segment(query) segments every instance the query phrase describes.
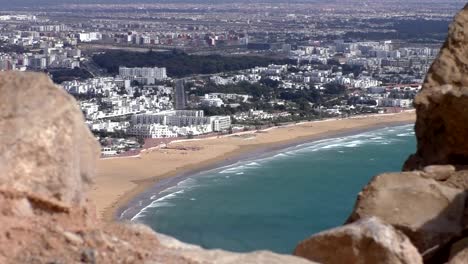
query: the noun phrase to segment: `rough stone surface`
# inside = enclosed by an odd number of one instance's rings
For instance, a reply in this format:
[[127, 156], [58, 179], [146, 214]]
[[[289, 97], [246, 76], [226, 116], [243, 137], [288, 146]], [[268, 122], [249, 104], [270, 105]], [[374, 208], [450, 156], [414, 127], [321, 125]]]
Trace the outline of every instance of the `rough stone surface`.
[[418, 251], [404, 234], [378, 219], [373, 217], [371, 218], [363, 219], [354, 223], [319, 233], [300, 243], [296, 248], [294, 254], [317, 262], [331, 264], [353, 263], [366, 264], [382, 263], [395, 264], [414, 264], [423, 263], [422, 258]]
[[460, 252], [449, 261], [448, 264], [464, 264], [468, 263], [468, 249], [466, 249]]
[[353, 212], [348, 221], [351, 222], [373, 216], [378, 217], [406, 234], [421, 253], [425, 253], [435, 248], [443, 246], [451, 239], [461, 234], [463, 227], [463, 220], [466, 196], [464, 190], [446, 186], [433, 179], [425, 177], [422, 172], [406, 172], [380, 175], [374, 178], [359, 195]]
[[0, 181], [0, 188], [12, 188], [25, 191], [32, 190], [37, 194], [69, 204], [81, 204], [84, 200], [83, 191], [90, 182], [95, 170], [95, 160], [99, 158], [99, 151], [98, 144], [87, 128], [79, 108], [71, 96], [62, 89], [54, 85], [48, 77], [42, 74], [22, 73], [0, 73], [0, 154], [0, 170], [2, 174]]
[[179, 241], [171, 237], [160, 234], [157, 234], [158, 239], [163, 246], [180, 254], [186, 258], [197, 263], [235, 264], [239, 263], [248, 264], [265, 263], [272, 264], [295, 263], [299, 264], [314, 263], [304, 259], [292, 256], [280, 255], [265, 251], [259, 251], [246, 254], [231, 253], [221, 250], [204, 250], [197, 246], [186, 244]]
[[449, 263], [453, 264], [457, 263], [464, 263], [462, 264], [468, 263], [468, 238], [465, 238], [458, 241], [451, 246], [451, 248], [449, 258]]
[[468, 6], [466, 6], [455, 18], [449, 29], [448, 37], [439, 55], [431, 67], [424, 82], [422, 90], [415, 100], [417, 119], [415, 128], [418, 142], [417, 152], [408, 159], [404, 166], [404, 170], [420, 170], [428, 165], [442, 164], [463, 165], [468, 165], [468, 115], [466, 111], [466, 105], [468, 105]]
[[62, 90], [54, 85], [45, 75], [26, 73], [0, 73], [0, 146], [0, 214], [0, 263], [26, 263], [30, 264], [55, 263], [183, 263], [286, 263], [299, 264], [312, 263], [302, 258], [282, 255], [266, 252], [256, 252], [249, 254], [240, 254], [217, 250], [205, 250], [198, 247], [184, 244], [167, 238], [161, 243], [156, 233], [146, 226], [131, 224], [108, 224], [100, 222], [95, 216], [95, 211], [86, 199], [85, 190], [93, 177], [99, 152], [98, 146], [85, 124], [75, 101]]
[[432, 178], [439, 181], [444, 181], [448, 179], [455, 173], [456, 169], [454, 166], [450, 165], [431, 165], [433, 166], [428, 166], [424, 168], [424, 172], [426, 177]]

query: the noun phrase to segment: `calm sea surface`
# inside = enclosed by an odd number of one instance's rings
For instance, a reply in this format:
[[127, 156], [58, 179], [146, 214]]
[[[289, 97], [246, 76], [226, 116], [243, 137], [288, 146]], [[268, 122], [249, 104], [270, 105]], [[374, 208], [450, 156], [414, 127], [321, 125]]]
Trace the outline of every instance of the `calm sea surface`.
[[353, 208], [357, 194], [375, 174], [384, 172], [399, 171], [406, 157], [415, 150], [416, 144], [412, 125], [386, 128], [355, 135], [318, 141], [287, 149], [269, 157], [239, 162], [233, 165], [197, 174], [164, 191], [161, 198], [154, 198], [151, 204], [132, 219], [147, 224], [159, 232], [170, 235], [182, 241], [200, 245], [206, 248], [218, 248], [241, 252], [266, 249], [281, 253], [291, 253], [297, 243], [314, 233], [343, 224]]

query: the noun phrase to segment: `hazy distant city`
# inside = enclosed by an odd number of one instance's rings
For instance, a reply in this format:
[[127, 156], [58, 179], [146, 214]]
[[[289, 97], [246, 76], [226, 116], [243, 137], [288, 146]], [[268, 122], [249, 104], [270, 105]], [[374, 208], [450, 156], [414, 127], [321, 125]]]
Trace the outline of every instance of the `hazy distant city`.
[[424, 77], [441, 46], [454, 13], [464, 5], [464, 1], [218, 1], [131, 1], [33, 1], [21, 0], [1, 5], [0, 10], [0, 70], [35, 71], [46, 73], [78, 100], [89, 126], [103, 146], [103, 156], [128, 155], [143, 147], [159, 146], [173, 140], [227, 134], [310, 120], [347, 117], [357, 115], [401, 112], [412, 108], [413, 98], [420, 88]]

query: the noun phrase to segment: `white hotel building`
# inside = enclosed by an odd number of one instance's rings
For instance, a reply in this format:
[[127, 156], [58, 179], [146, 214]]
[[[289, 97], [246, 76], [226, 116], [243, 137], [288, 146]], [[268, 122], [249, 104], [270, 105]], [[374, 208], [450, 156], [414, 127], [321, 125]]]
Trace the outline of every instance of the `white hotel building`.
[[138, 124], [131, 126], [127, 131], [128, 134], [140, 137], [149, 138], [174, 138], [178, 136], [178, 134], [177, 130], [172, 127], [164, 125], [156, 124]]
[[217, 116], [205, 117], [203, 111], [185, 110], [176, 110], [172, 111], [165, 111], [157, 113], [143, 114], [137, 114], [131, 117], [131, 126], [126, 133], [137, 136], [155, 138], [175, 137], [177, 134], [182, 135], [190, 134], [197, 135], [213, 132], [220, 132], [229, 129], [231, 125], [231, 118], [228, 116]]
[[154, 84], [156, 80], [163, 80], [167, 79], [167, 75], [166, 68], [160, 68], [156, 67], [152, 68], [147, 67], [139, 68], [135, 68], [119, 67], [119, 75], [124, 79], [131, 80], [135, 80], [145, 85], [149, 85]]

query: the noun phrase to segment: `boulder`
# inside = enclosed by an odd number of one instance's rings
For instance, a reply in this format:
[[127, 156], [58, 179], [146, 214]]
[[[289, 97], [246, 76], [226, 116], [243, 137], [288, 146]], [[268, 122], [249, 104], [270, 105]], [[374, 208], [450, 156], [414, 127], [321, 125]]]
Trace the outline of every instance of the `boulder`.
[[464, 264], [468, 263], [468, 249], [466, 249], [460, 252], [452, 258], [451, 258], [449, 262], [446, 263], [451, 264]]
[[418, 143], [417, 152], [409, 157], [404, 166], [404, 170], [420, 170], [426, 166], [442, 164], [468, 165], [468, 121], [468, 113], [465, 108], [468, 103], [468, 6], [466, 6], [455, 18], [449, 29], [448, 37], [438, 56], [428, 72], [421, 91], [414, 100], [417, 113], [417, 118], [415, 129]]
[[450, 174], [450, 175], [446, 180], [442, 181], [444, 185], [465, 190], [468, 190], [468, 170], [461, 170]]
[[158, 239], [162, 246], [164, 247], [174, 254], [179, 254], [188, 260], [194, 263], [221, 264], [235, 264], [239, 263], [248, 264], [266, 263], [271, 264], [281, 264], [285, 263], [292, 264], [311, 264], [315, 263], [299, 257], [283, 255], [278, 254], [266, 251], [258, 251], [244, 254], [229, 252], [222, 250], [206, 250], [194, 245], [184, 243], [165, 235], [157, 234]]
[[449, 259], [449, 264], [463, 264], [468, 263], [468, 238], [463, 238], [452, 245], [450, 250]]
[[395, 229], [390, 225], [384, 223], [377, 218], [373, 217], [372, 218], [362, 219], [354, 223], [319, 233], [300, 243], [295, 249], [294, 254], [310, 260], [328, 264], [356, 263], [363, 264], [385, 263], [392, 264], [414, 264], [423, 263], [422, 258], [418, 251], [403, 233]]
[[434, 179], [438, 181], [444, 181], [448, 179], [455, 173], [456, 169], [454, 166], [450, 165], [431, 165], [433, 166], [428, 166], [424, 168], [424, 175], [427, 177]]
[[457, 241], [452, 244], [449, 251], [449, 257], [447, 262], [446, 260], [446, 263], [451, 264], [464, 264], [468, 263], [468, 238], [465, 232], [465, 236], [461, 238]]
[[10, 72], [0, 74], [0, 154], [0, 170], [2, 174], [0, 181], [0, 188], [12, 188], [20, 191], [33, 192], [38, 195], [59, 201], [69, 205], [80, 204], [85, 200], [84, 191], [91, 181], [96, 168], [96, 162], [99, 157], [100, 150], [97, 142], [85, 125], [82, 113], [75, 100], [61, 88], [53, 84], [51, 80], [44, 74]]
[[424, 176], [422, 172], [405, 172], [379, 175], [370, 182], [359, 195], [354, 209], [347, 223], [374, 216], [380, 218], [406, 234], [423, 255], [443, 246], [453, 238], [461, 234], [463, 227], [463, 220], [466, 195], [464, 190], [446, 186], [435, 180]]

